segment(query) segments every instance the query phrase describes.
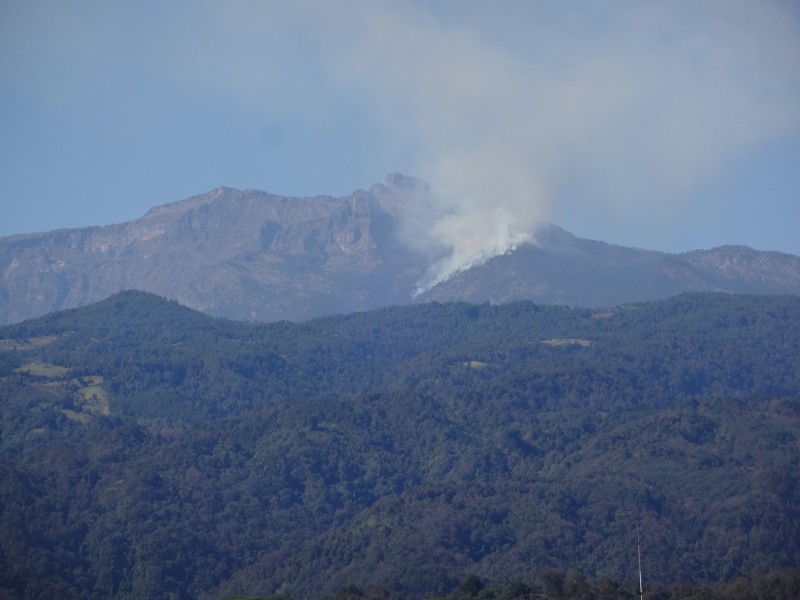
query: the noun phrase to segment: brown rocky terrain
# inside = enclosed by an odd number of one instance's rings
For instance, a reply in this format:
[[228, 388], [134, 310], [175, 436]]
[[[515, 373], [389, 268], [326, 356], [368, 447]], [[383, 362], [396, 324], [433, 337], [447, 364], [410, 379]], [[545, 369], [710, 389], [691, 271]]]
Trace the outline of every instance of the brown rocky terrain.
[[426, 183], [395, 173], [378, 184], [345, 197], [288, 198], [254, 190], [217, 189], [205, 194], [154, 208], [139, 219], [120, 224], [12, 236], [0, 239], [0, 324], [13, 323], [54, 311], [86, 305], [128, 288], [153, 292], [210, 314], [243, 320], [296, 320], [420, 301], [502, 302], [519, 299], [587, 306], [607, 306], [671, 296], [686, 291], [725, 291], [743, 293], [800, 294], [800, 257], [733, 245], [678, 255], [623, 247], [576, 237], [555, 226], [545, 226], [536, 234], [537, 241], [457, 274], [415, 298], [417, 284], [431, 261], [402, 242], [399, 232], [411, 205], [417, 207], [431, 194]]

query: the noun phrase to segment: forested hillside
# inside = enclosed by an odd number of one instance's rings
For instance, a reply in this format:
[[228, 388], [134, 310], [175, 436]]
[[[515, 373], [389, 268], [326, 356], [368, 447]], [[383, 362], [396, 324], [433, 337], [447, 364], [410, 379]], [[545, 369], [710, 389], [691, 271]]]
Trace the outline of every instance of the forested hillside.
[[55, 313], [0, 330], [0, 598], [216, 598], [283, 593], [296, 598], [316, 598], [343, 590], [372, 590], [375, 597], [410, 598], [457, 593], [473, 595], [466, 583], [495, 590], [511, 581], [527, 594], [559, 581], [619, 582], [619, 598], [637, 587], [636, 528], [641, 534], [642, 567], [647, 585], [730, 582], [800, 565], [800, 298], [698, 294], [601, 311], [518, 303], [504, 305], [428, 304], [380, 310], [301, 323], [247, 324], [214, 319], [149, 294], [127, 291], [89, 307]]

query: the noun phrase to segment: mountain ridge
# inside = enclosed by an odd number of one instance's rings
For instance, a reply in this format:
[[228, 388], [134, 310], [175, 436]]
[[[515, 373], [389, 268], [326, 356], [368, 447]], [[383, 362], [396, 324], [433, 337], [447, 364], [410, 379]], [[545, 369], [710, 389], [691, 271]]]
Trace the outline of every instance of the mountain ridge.
[[745, 246], [722, 246], [708, 250], [696, 250], [677, 254], [633, 248], [580, 238], [557, 226], [550, 225], [539, 229], [536, 244], [521, 245], [517, 250], [489, 259], [482, 268], [459, 272], [422, 295], [420, 299], [442, 301], [463, 300], [472, 302], [493, 301], [498, 303], [526, 299], [541, 302], [600, 307], [665, 298], [684, 292], [701, 291], [739, 293], [800, 294], [800, 258], [787, 254], [754, 250]]
[[435, 214], [436, 197], [426, 182], [400, 174], [390, 174], [381, 182], [343, 197], [321, 196], [297, 198], [226, 187], [152, 208], [138, 219], [118, 224], [0, 237], [0, 324], [17, 322], [55, 310], [83, 306], [130, 287], [153, 292], [216, 316], [259, 321], [294, 320], [432, 300], [501, 301], [529, 299], [539, 302], [601, 307], [667, 297], [686, 291], [715, 291], [800, 294], [800, 257], [733, 246], [675, 254], [631, 248], [580, 238], [554, 225], [541, 225], [535, 233], [536, 244], [527, 244], [456, 273], [418, 295], [417, 287], [431, 265], [448, 252], [423, 236]]

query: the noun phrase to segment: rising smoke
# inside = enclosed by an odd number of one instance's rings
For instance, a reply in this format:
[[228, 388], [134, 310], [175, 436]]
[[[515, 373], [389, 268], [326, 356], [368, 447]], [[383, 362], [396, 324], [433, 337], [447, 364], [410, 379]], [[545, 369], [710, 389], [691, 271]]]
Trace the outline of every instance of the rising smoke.
[[[278, 9], [274, 3], [243, 3], [219, 8], [219, 20], [247, 44], [217, 68], [223, 85], [283, 113], [296, 109], [282, 105], [272, 81], [281, 79], [280, 54], [286, 48], [316, 65], [304, 78], [310, 107], [331, 95], [374, 123], [376, 151], [399, 158], [378, 175], [400, 170], [429, 181], [438, 201], [418, 206], [423, 213], [410, 215], [407, 227], [418, 229], [407, 239], [436, 256], [419, 286], [423, 289], [462, 269], [527, 242], [534, 242], [537, 225], [548, 220], [564, 224], [601, 222], [609, 229], [621, 224], [651, 244], [666, 230], [678, 230], [683, 219], [697, 217], [690, 204], [698, 189], [768, 143], [800, 132], [800, 15], [795, 4], [787, 0], [676, 0], [669, 2], [612, 0], [505, 2], [422, 0], [317, 2], [300, 0]], [[265, 56], [272, 71], [255, 78], [251, 69], [236, 70], [252, 55]], [[727, 208], [704, 201], [707, 219]], [[226, 54], [203, 44], [209, 63]]]
[[332, 17], [339, 30], [326, 47], [329, 70], [345, 85], [361, 94], [391, 143], [401, 142], [415, 146], [414, 173], [428, 180], [443, 199], [425, 221], [427, 241], [448, 248], [447, 255], [434, 263], [420, 285], [423, 290], [462, 269], [527, 242], [533, 242], [536, 225], [554, 214], [582, 211], [654, 226], [678, 218], [693, 186], [724, 168], [730, 160], [800, 125], [800, 46], [796, 18], [787, 18], [787, 4], [729, 0], [702, 2], [509, 3], [500, 5], [464, 3], [458, 15], [436, 12], [437, 3], [354, 3], [345, 23]]

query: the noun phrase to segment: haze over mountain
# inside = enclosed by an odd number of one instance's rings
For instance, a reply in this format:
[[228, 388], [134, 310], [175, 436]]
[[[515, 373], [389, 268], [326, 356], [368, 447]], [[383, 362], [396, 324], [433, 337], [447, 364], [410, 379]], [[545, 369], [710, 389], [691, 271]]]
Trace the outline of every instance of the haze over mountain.
[[294, 320], [422, 301], [504, 302], [519, 299], [593, 307], [664, 298], [686, 291], [717, 291], [800, 295], [800, 257], [733, 246], [676, 254], [621, 247], [577, 237], [553, 225], [539, 225], [516, 243], [474, 251], [463, 269], [454, 246], [436, 236], [436, 225], [448, 216], [435, 211], [444, 204], [424, 181], [394, 173], [377, 184], [344, 197], [289, 198], [255, 190], [220, 188], [199, 196], [153, 208], [141, 218], [127, 223], [12, 236], [0, 239], [0, 323], [12, 323], [62, 309], [84, 306], [127, 288], [153, 292], [214, 315], [243, 320]]

